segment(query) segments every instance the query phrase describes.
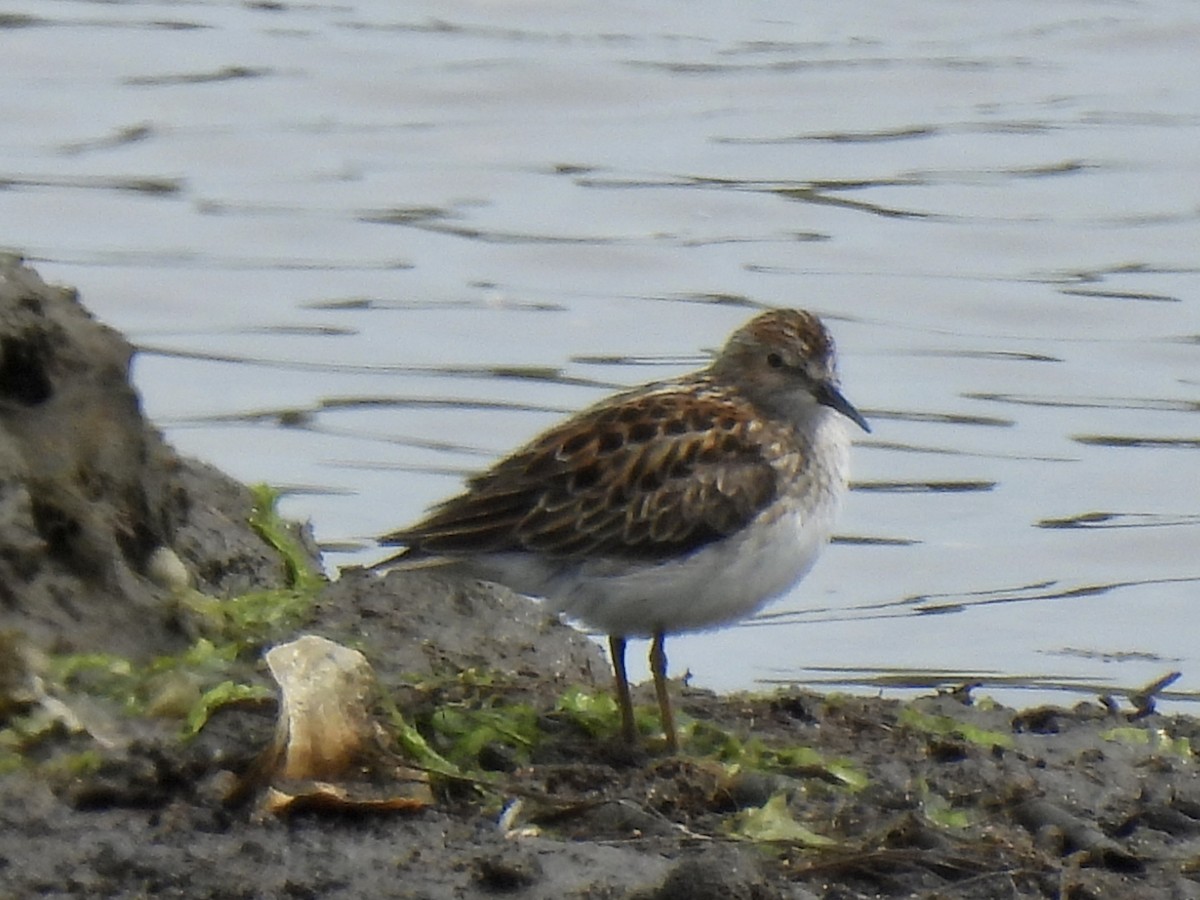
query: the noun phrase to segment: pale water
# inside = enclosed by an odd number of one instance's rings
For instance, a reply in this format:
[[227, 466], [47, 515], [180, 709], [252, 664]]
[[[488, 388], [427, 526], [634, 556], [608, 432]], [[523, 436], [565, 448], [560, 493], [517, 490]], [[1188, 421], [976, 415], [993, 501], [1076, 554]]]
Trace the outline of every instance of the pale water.
[[1200, 693], [1200, 76], [1200, 6], [1190, 0], [1127, 2], [568, 3], [554, 2], [8, 2], [0, 10], [0, 246], [24, 252], [46, 278], [78, 285], [91, 309], [143, 347], [134, 372], [149, 413], [177, 446], [241, 478], [290, 486], [285, 513], [312, 520], [331, 567], [378, 558], [368, 538], [411, 521], [470, 472], [606, 390], [691, 369], [760, 305], [810, 306], [826, 317], [841, 345], [845, 392], [875, 427], [854, 449], [855, 486], [834, 544], [803, 584], [752, 624], [668, 642], [672, 670], [717, 688], [749, 688], [773, 678], [848, 687], [982, 679], [986, 692], [1020, 705], [1055, 697], [1046, 686], [1134, 687], [1178, 668], [1184, 698]]

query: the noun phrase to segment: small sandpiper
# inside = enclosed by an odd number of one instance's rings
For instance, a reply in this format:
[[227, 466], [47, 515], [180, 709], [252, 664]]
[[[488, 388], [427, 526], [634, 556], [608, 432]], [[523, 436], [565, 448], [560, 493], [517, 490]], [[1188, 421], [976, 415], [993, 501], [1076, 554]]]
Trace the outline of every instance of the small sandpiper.
[[776, 309], [759, 314], [734, 333], [710, 365], [700, 371], [621, 392], [569, 417], [467, 482], [466, 491], [438, 505], [420, 522], [382, 537], [380, 543], [407, 548], [372, 568], [448, 563], [471, 576], [503, 584], [522, 594], [544, 598], [552, 609], [608, 634], [624, 739], [634, 742], [636, 729], [625, 664], [626, 638], [651, 637], [650, 661], [667, 748], [674, 753], [678, 745], [666, 679], [665, 635], [715, 627], [747, 617], [800, 581], [828, 540], [847, 485], [851, 422], [869, 432], [868, 423], [839, 390], [834, 342], [818, 317], [803, 310]]

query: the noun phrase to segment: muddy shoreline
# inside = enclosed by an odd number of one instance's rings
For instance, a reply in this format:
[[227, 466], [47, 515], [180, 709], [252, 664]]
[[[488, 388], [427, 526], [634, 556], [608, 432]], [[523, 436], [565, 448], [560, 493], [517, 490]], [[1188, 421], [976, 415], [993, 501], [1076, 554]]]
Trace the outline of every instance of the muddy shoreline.
[[[295, 574], [255, 518], [260, 498], [210, 467], [178, 456], [143, 418], [127, 373], [132, 350], [120, 335], [92, 320], [72, 290], [47, 285], [15, 258], [2, 258], [0, 268], [0, 635], [6, 661], [1, 674], [0, 897], [229, 897], [823, 898], [1200, 897], [1200, 787], [1194, 753], [1200, 721], [1154, 713], [1152, 698], [1016, 711], [961, 690], [908, 701], [791, 691], [769, 696], [727, 696], [676, 686], [687, 735], [679, 758], [660, 753], [651, 734], [636, 751], [621, 746], [602, 703], [610, 674], [597, 646], [530, 603], [499, 588], [423, 574], [346, 572], [286, 617], [271, 618], [268, 601], [296, 599]], [[435, 803], [412, 810], [317, 809], [265, 816], [253, 798], [229, 802], [228, 782], [246, 772], [275, 726], [271, 684], [261, 660], [266, 644], [301, 633], [321, 635], [362, 651], [374, 668], [385, 697], [443, 753], [458, 753], [465, 777], [435, 782]], [[198, 700], [226, 682], [247, 688], [190, 735], [184, 725]], [[472, 725], [457, 744], [446, 724], [453, 716]], [[316, 550], [302, 528], [289, 535], [312, 558]]]

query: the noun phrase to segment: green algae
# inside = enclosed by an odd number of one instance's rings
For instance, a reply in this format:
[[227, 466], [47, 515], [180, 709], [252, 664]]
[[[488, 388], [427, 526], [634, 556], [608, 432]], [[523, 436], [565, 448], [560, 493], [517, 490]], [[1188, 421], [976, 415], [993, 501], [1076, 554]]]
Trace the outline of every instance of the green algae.
[[786, 792], [778, 792], [771, 796], [764, 805], [738, 812], [730, 821], [729, 836], [759, 843], [783, 843], [812, 848], [829, 847], [837, 844], [835, 840], [817, 833], [796, 821], [791, 811]]
[[938, 737], [954, 737], [985, 748], [1011, 748], [1015, 746], [1012, 734], [984, 728], [960, 721], [950, 716], [930, 714], [907, 704], [900, 713], [899, 724], [925, 734]]
[[47, 701], [4, 719], [0, 734], [0, 771], [20, 768], [30, 757], [30, 749], [48, 733], [47, 702], [57, 707], [60, 721], [81, 696], [106, 701], [107, 708], [130, 718], [178, 720], [182, 737], [196, 734], [214, 710], [228, 703], [274, 696], [272, 689], [252, 682], [258, 654], [264, 646], [294, 632], [309, 614], [316, 595], [325, 582], [276, 510], [279, 493], [261, 484], [252, 488], [254, 501], [248, 524], [282, 557], [288, 583], [286, 587], [254, 591], [228, 598], [212, 597], [186, 587], [176, 590], [176, 600], [197, 637], [182, 651], [141, 661], [105, 652], [48, 654], [39, 660], [38, 685]]

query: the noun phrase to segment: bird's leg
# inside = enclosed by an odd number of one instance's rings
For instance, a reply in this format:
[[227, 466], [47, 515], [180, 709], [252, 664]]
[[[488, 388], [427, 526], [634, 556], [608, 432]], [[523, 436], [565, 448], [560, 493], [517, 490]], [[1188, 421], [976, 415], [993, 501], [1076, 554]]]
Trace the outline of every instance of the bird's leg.
[[660, 630], [654, 633], [649, 659], [650, 666], [654, 681], [657, 698], [660, 710], [661, 723], [664, 731], [668, 751], [675, 754], [678, 750], [678, 745], [675, 724], [670, 702], [667, 681], [667, 660], [664, 647], [665, 634]]
[[622, 735], [624, 741], [631, 744], [635, 742], [636, 732], [632, 702], [625, 662], [626, 639], [622, 636], [610, 635], [609, 644], [614, 671], [616, 696], [621, 715]]

